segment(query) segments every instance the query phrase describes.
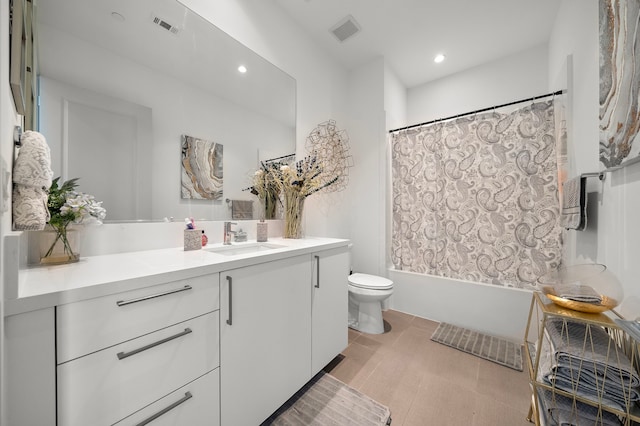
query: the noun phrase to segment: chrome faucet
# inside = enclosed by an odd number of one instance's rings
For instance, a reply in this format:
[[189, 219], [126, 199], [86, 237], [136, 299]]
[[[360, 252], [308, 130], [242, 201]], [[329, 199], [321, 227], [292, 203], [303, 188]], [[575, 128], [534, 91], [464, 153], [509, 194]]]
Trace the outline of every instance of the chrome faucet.
[[238, 223], [232, 222], [224, 222], [224, 235], [223, 237], [224, 245], [231, 245], [231, 234], [235, 234], [236, 232], [237, 231], [232, 231], [231, 228], [232, 225], [236, 225]]

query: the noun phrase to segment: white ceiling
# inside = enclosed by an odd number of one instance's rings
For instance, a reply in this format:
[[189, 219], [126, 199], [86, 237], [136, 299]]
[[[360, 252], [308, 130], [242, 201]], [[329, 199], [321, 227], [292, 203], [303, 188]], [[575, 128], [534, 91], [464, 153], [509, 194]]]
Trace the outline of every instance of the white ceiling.
[[[108, 51], [143, 65], [157, 72], [174, 77], [178, 81], [195, 86], [290, 126], [295, 126], [295, 80], [205, 19], [192, 12], [179, 2], [172, 0], [36, 0], [37, 25], [43, 24], [63, 33], [67, 33], [90, 44], [94, 52], [103, 54], [103, 62], [114, 57], [103, 53]], [[49, 49], [49, 53], [40, 51], [40, 74], [82, 87], [67, 65], [51, 52], [65, 51], [80, 63], [84, 62], [84, 58], [77, 58], [85, 52], [68, 51], [64, 46], [52, 45], [54, 38], [47, 39], [45, 35], [39, 40], [40, 50]], [[178, 28], [179, 32], [175, 35], [152, 23], [154, 15]], [[237, 68], [241, 63], [251, 71], [244, 74], [238, 73]], [[123, 19], [114, 19], [112, 12], [120, 14]], [[84, 75], [85, 71], [77, 69], [73, 71]]]
[[[547, 42], [559, 7], [560, 0], [272, 0], [278, 5], [333, 57], [348, 69], [364, 64], [379, 56], [383, 56], [391, 68], [408, 88], [528, 49]], [[329, 30], [348, 15], [352, 15], [361, 27], [361, 31], [341, 44]], [[432, 59], [438, 53], [446, 54], [446, 60], [438, 65]]]

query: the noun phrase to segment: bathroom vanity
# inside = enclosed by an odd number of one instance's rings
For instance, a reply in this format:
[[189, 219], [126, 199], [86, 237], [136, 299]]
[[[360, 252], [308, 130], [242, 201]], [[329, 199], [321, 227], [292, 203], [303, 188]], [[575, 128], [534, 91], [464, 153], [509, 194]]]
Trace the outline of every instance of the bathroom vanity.
[[216, 245], [202, 250], [186, 252], [178, 248], [82, 258], [78, 264], [20, 270], [18, 298], [6, 301], [6, 315], [7, 404], [9, 424], [68, 425], [106, 424], [137, 425], [153, 420], [153, 425], [199, 424], [216, 425], [258, 425], [264, 420], [347, 346], [347, 279], [349, 271], [348, 240], [309, 238], [297, 240], [271, 239], [272, 246], [241, 242], [229, 248]]

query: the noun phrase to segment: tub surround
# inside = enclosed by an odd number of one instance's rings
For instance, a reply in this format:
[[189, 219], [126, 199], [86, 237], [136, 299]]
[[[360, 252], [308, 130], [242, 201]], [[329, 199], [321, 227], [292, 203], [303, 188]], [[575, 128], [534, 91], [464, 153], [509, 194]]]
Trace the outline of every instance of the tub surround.
[[531, 300], [531, 291], [527, 290], [455, 279], [391, 269], [388, 269], [388, 276], [394, 283], [393, 309], [438, 322], [445, 322], [515, 341], [521, 341], [524, 335], [529, 307]]
[[[212, 243], [202, 250], [184, 251], [183, 247], [84, 257], [76, 264], [20, 269], [17, 298], [6, 300], [4, 345], [11, 368], [8, 375], [8, 419], [12, 424], [73, 425], [85, 424], [98, 413], [112, 423], [144, 420], [164, 411], [168, 424], [258, 424], [272, 413], [347, 346], [347, 280], [349, 269], [349, 240], [327, 238], [271, 239], [267, 250], [220, 254], [214, 250], [231, 247]], [[231, 245], [249, 250], [257, 242], [251, 241]], [[249, 411], [244, 404], [247, 399], [258, 402]]]

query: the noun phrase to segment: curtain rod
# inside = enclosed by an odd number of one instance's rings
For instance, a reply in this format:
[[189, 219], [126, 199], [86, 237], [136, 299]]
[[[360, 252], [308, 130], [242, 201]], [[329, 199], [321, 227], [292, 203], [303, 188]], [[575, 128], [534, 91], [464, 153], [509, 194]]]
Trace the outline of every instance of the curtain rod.
[[387, 133], [394, 133], [400, 131], [435, 123], [443, 121], [449, 120], [483, 112], [517, 104], [521, 103], [551, 96], [560, 95], [564, 93], [563, 89], [558, 91], [546, 94], [520, 100], [481, 109], [461, 114], [455, 115], [450, 117], [433, 120], [421, 123], [399, 128], [391, 130]]

